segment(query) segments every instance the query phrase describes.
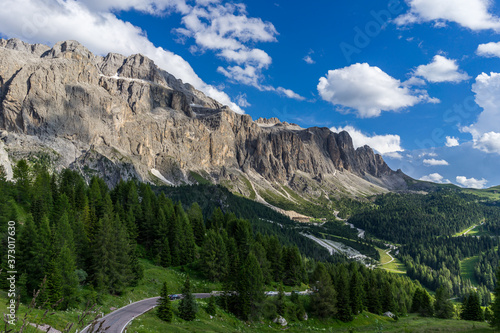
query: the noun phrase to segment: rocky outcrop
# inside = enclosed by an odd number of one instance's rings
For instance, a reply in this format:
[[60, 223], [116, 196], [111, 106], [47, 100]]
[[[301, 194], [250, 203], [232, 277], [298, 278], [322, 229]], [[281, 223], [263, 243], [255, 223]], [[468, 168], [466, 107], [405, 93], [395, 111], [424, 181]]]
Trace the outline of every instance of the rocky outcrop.
[[50, 156], [55, 168], [72, 167], [87, 175], [98, 172], [112, 184], [122, 178], [138, 177], [143, 180], [157, 179], [151, 171], [158, 172], [171, 183], [178, 184], [194, 181], [193, 172], [214, 182], [219, 182], [246, 195], [255, 190], [276, 188], [275, 184], [288, 185], [295, 190], [308, 191], [318, 185], [324, 190], [345, 190], [359, 194], [383, 191], [387, 188], [405, 186], [401, 176], [386, 165], [381, 156], [377, 155], [367, 146], [354, 149], [351, 138], [347, 132], [335, 133], [326, 128], [303, 129], [294, 124], [282, 123], [277, 118], [252, 120], [250, 116], [237, 114], [156, 66], [153, 61], [139, 54], [127, 57], [111, 53], [104, 57], [94, 55], [77, 41], [59, 42], [51, 48], [41, 45], [30, 45], [18, 40], [0, 40], [0, 135], [11, 160], [42, 153]]

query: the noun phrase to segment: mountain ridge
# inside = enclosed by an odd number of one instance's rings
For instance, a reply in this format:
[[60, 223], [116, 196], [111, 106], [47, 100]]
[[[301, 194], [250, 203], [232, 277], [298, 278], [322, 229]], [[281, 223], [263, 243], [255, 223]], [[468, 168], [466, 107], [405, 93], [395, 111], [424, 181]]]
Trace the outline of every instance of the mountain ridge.
[[80, 171], [87, 179], [95, 174], [102, 175], [111, 186], [121, 179], [137, 178], [143, 181], [159, 182], [176, 185], [194, 183], [201, 177], [211, 182], [223, 184], [233, 192], [262, 201], [264, 194], [270, 194], [294, 201], [287, 188], [308, 198], [339, 196], [359, 197], [407, 188], [404, 173], [390, 169], [381, 157], [367, 146], [355, 149], [348, 132], [333, 133], [327, 128], [314, 127], [306, 129], [274, 118], [253, 120], [249, 115], [238, 114], [156, 66], [152, 60], [140, 54], [127, 56], [111, 53], [105, 56], [96, 56], [75, 40], [56, 43], [52, 48], [39, 44], [31, 45], [16, 39], [0, 39], [0, 158], [8, 173], [12, 168], [8, 163], [23, 158], [39, 159], [43, 155], [56, 170], [68, 167]]

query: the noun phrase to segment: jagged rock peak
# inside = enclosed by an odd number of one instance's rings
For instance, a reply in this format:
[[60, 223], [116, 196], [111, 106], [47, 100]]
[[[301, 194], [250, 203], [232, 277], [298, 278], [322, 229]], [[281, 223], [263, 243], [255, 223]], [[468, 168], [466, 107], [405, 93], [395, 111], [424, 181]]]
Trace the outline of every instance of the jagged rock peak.
[[[393, 177], [395, 173], [368, 147], [354, 148], [348, 132], [334, 133], [327, 128], [315, 128], [304, 129], [276, 118], [252, 120], [250, 116], [237, 114], [157, 66], [151, 59], [139, 54], [128, 56], [110, 53], [103, 57], [94, 55], [77, 41], [58, 42], [51, 48], [27, 44], [17, 40], [0, 40], [0, 129], [8, 133], [2, 140], [11, 155], [28, 156], [35, 150], [44, 152], [51, 151], [58, 168], [71, 166], [119, 173], [109, 177], [111, 183], [120, 178], [132, 176], [146, 180], [159, 173], [175, 185], [188, 182], [190, 172], [195, 171], [216, 182], [229, 181], [239, 183], [240, 191], [250, 191], [244, 179], [261, 182], [263, 188], [272, 183], [308, 190], [312, 185], [303, 179], [330, 182], [324, 188], [339, 187], [344, 180], [361, 184], [355, 186], [345, 185], [346, 191], [353, 187], [364, 188], [357, 193], [371, 193], [373, 185], [384, 186], [386, 177]], [[342, 182], [335, 177], [344, 177]]]
[[24, 52], [39, 57], [41, 56], [51, 48], [47, 46], [42, 44], [29, 44], [16, 38], [5, 40], [7, 39], [0, 39], [0, 47], [13, 50]]

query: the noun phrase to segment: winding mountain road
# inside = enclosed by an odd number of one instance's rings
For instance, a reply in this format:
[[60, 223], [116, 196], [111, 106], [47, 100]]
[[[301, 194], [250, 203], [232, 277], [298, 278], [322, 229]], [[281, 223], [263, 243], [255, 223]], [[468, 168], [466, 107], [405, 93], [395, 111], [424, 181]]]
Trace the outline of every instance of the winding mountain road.
[[[82, 330], [81, 333], [90, 333], [103, 332], [105, 328], [110, 327], [104, 332], [108, 333], [120, 333], [124, 332], [127, 325], [135, 318], [156, 307], [159, 297], [152, 297], [154, 298], [145, 299], [125, 306], [110, 313], [99, 320], [92, 330], [91, 329], [90, 324]], [[192, 295], [196, 298], [207, 298], [212, 295], [209, 293], [196, 293]], [[103, 321], [102, 330], [98, 331], [98, 328]]]

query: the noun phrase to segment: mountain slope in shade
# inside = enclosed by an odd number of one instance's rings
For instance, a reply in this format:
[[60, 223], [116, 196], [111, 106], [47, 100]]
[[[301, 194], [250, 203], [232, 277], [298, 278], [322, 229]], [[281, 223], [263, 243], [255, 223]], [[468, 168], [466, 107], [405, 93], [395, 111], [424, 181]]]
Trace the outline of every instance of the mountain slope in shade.
[[111, 186], [122, 179], [134, 177], [142, 180], [176, 185], [207, 181], [224, 184], [233, 192], [262, 201], [263, 196], [295, 200], [293, 192], [309, 198], [345, 195], [353, 197], [385, 192], [389, 190], [406, 188], [405, 175], [390, 169], [380, 155], [376, 155], [368, 146], [354, 149], [351, 138], [347, 132], [335, 133], [326, 128], [304, 128], [272, 118], [253, 121], [250, 116], [238, 114], [156, 66], [151, 60], [139, 54], [127, 57], [117, 54], [97, 56], [76, 41], [59, 42], [51, 48], [43, 45], [30, 45], [16, 39], [1, 40], [0, 47], [0, 161], [11, 175], [11, 164], [20, 158], [43, 159], [57, 169], [68, 167], [78, 170], [88, 178], [95, 174], [103, 176]]

